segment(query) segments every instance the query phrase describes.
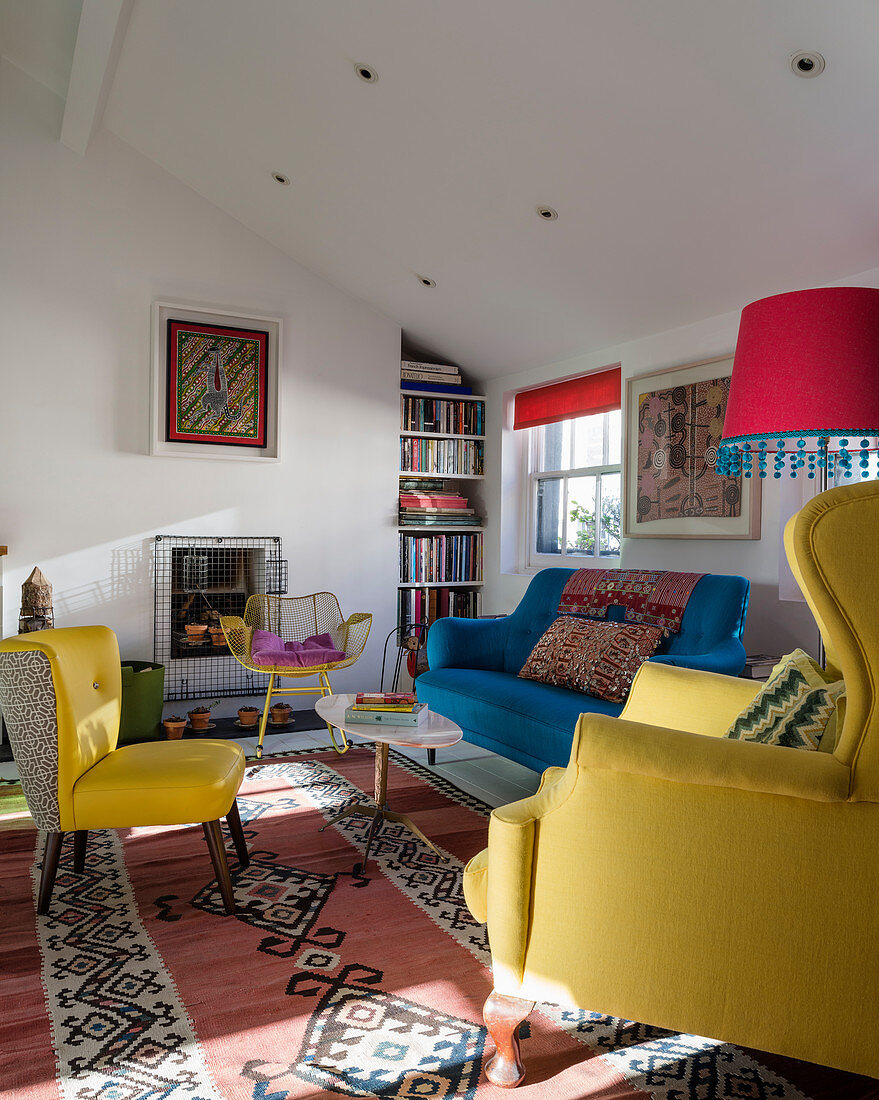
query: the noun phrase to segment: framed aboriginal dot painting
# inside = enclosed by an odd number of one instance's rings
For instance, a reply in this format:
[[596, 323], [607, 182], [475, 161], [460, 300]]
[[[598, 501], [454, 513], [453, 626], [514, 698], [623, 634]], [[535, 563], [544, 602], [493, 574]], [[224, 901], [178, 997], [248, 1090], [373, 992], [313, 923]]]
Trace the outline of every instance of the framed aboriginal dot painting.
[[278, 457], [278, 425], [277, 418], [279, 319], [239, 315], [218, 309], [189, 307], [168, 302], [155, 302], [153, 308], [153, 414], [152, 453], [191, 457], [273, 459]]
[[633, 538], [760, 539], [760, 480], [726, 477], [716, 471], [716, 453], [721, 440], [733, 360], [726, 356], [627, 379], [626, 405], [625, 506], [624, 537]]

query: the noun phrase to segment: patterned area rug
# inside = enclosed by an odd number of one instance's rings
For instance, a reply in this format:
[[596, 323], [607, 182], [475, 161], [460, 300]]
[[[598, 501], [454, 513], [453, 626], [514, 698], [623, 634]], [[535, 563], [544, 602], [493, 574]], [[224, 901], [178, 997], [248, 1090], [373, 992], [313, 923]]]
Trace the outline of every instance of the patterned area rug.
[[[65, 851], [49, 918], [34, 919], [34, 889], [38, 873], [32, 824], [4, 829], [0, 854], [0, 958], [4, 1008], [0, 1022], [0, 1095], [6, 1100], [284, 1100], [337, 1096], [485, 1100], [503, 1095], [485, 1081], [481, 1068], [493, 1049], [481, 1022], [481, 1006], [491, 987], [484, 929], [470, 918], [461, 895], [462, 864], [485, 844], [488, 808], [426, 769], [394, 754], [389, 783], [392, 805], [412, 817], [451, 859], [445, 864], [401, 826], [387, 825], [379, 834], [366, 881], [350, 874], [365, 839], [367, 819], [352, 815], [322, 833], [318, 828], [344, 804], [372, 790], [373, 752], [360, 746], [344, 756], [307, 752], [249, 767], [239, 803], [253, 860], [248, 869], [232, 871], [240, 912], [237, 918], [224, 916], [200, 828], [163, 828], [91, 835], [86, 873], [78, 877], [71, 872], [72, 851]], [[879, 1100], [874, 1081], [588, 1012], [543, 1006], [525, 1027], [523, 1050], [528, 1076], [516, 1095], [540, 1100], [646, 1098], [661, 1100]]]

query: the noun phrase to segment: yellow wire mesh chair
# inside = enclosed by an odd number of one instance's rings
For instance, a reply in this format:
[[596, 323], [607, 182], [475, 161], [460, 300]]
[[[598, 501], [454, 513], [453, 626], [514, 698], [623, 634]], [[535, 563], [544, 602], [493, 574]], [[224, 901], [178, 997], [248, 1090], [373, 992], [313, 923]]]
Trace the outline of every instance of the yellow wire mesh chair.
[[[324, 696], [333, 694], [328, 673], [352, 665], [362, 654], [371, 628], [372, 613], [356, 612], [344, 620], [336, 596], [328, 591], [292, 597], [257, 594], [250, 596], [246, 604], [243, 619], [239, 616], [223, 616], [220, 621], [230, 652], [246, 669], [270, 675], [259, 731], [257, 758], [262, 756], [264, 738], [272, 695], [319, 693]], [[284, 642], [303, 642], [306, 638], [325, 633], [331, 634], [335, 648], [345, 654], [345, 659], [327, 664], [298, 667], [281, 665], [267, 666], [254, 664], [251, 657], [251, 646], [254, 629], [269, 631], [281, 637]], [[318, 686], [274, 687], [278, 677], [301, 678], [318, 676]], [[327, 723], [335, 752], [344, 753], [350, 747], [344, 732], [340, 730], [341, 746], [336, 742], [333, 727]]]

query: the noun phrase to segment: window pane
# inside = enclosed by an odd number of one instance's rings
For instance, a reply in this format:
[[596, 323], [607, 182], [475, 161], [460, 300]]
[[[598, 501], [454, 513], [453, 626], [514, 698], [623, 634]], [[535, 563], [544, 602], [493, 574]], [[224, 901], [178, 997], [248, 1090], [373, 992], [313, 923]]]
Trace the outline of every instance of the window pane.
[[599, 527], [599, 537], [600, 555], [605, 556], [616, 556], [620, 555], [621, 539], [621, 476], [618, 472], [601, 475], [601, 517]]
[[573, 436], [573, 459], [572, 468], [584, 468], [605, 465], [604, 456], [604, 429], [606, 413], [578, 418], [570, 422]]
[[537, 485], [535, 549], [538, 554], [561, 554], [563, 516], [561, 508], [561, 500], [563, 481], [559, 478], [543, 478], [538, 480]]
[[560, 422], [555, 424], [544, 425], [537, 429], [538, 434], [537, 439], [535, 472], [539, 472], [565, 469], [569, 468], [570, 448], [570, 422]]
[[568, 479], [568, 495], [567, 553], [590, 555], [595, 555], [595, 503], [596, 481], [595, 477], [578, 477]]
[[622, 415], [619, 409], [608, 414], [609, 430], [607, 465], [612, 465], [621, 463], [622, 454], [621, 439], [621, 431]]

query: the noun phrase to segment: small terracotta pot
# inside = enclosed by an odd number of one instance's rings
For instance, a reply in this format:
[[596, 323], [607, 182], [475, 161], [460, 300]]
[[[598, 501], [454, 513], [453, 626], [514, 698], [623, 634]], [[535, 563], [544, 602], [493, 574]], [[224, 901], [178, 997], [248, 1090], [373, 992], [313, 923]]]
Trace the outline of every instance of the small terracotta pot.
[[291, 711], [291, 707], [286, 704], [275, 704], [270, 709], [272, 721], [277, 724], [285, 723], [290, 720]]
[[167, 739], [181, 739], [186, 724], [185, 720], [175, 721], [164, 720], [163, 725]]
[[210, 721], [211, 714], [210, 711], [198, 713], [194, 711], [189, 711], [188, 715], [191, 727], [195, 730], [201, 730], [206, 729]]
[[224, 633], [222, 630], [210, 630], [211, 639], [214, 646], [218, 647], [227, 645]]
[[259, 711], [254, 708], [240, 708], [238, 711], [239, 722], [242, 727], [255, 727], [259, 719]]
[[207, 624], [185, 624], [185, 631], [189, 637], [200, 637], [204, 635], [207, 630]]

